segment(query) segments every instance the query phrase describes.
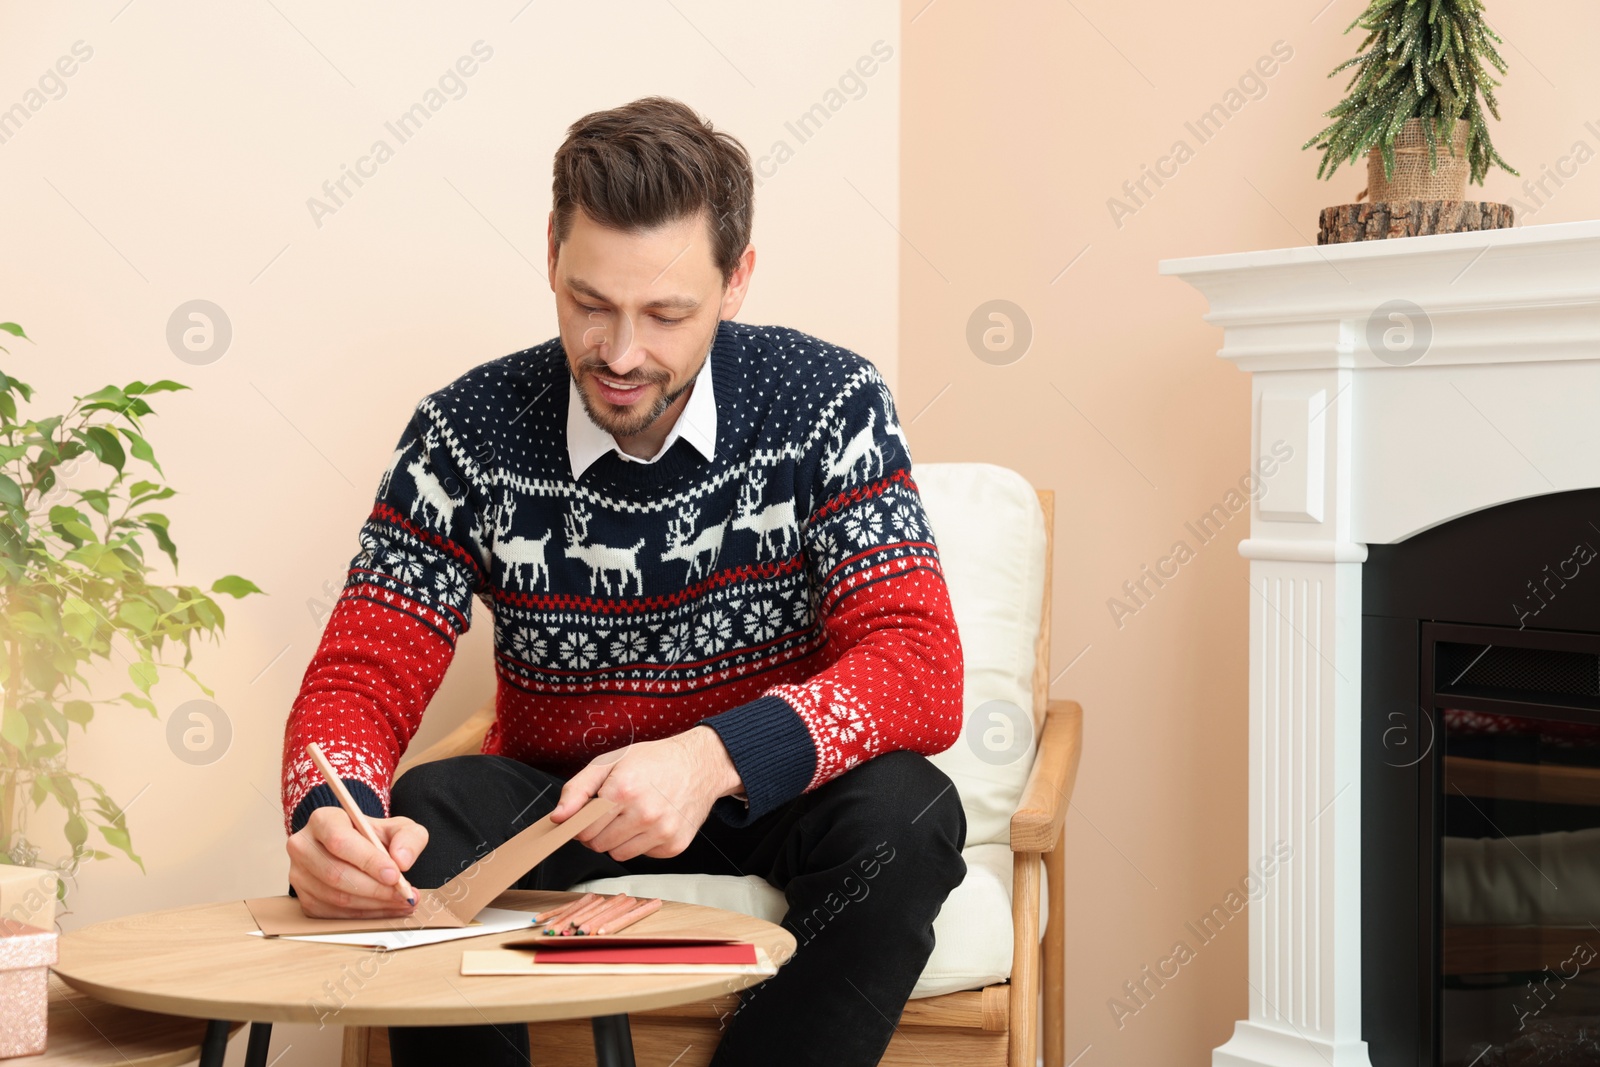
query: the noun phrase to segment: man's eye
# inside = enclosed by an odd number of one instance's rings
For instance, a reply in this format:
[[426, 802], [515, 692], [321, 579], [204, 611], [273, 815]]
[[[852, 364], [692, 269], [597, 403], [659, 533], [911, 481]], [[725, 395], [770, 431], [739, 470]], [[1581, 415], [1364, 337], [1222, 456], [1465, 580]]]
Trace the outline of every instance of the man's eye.
[[599, 313], [602, 309], [579, 303], [577, 306], [582, 310], [589, 314]]
[[660, 316], [653, 316], [662, 324], [668, 326], [676, 325], [684, 320], [681, 318], [668, 318]]

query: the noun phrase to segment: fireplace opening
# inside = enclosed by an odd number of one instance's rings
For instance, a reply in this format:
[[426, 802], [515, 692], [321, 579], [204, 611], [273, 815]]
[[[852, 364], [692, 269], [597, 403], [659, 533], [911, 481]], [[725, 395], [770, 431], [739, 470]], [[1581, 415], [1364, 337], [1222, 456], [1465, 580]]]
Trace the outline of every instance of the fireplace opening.
[[1394, 545], [1371, 545], [1363, 573], [1362, 782], [1363, 1032], [1374, 1067], [1510, 1067], [1600, 1063], [1600, 567], [1588, 567], [1600, 545], [1600, 489], [1523, 500], [1469, 515]]
[[1436, 806], [1437, 834], [1427, 840], [1436, 851], [1440, 1064], [1497, 1067], [1527, 1063], [1600, 1063], [1600, 683], [1600, 636], [1425, 624], [1423, 686], [1440, 730], [1428, 791]]

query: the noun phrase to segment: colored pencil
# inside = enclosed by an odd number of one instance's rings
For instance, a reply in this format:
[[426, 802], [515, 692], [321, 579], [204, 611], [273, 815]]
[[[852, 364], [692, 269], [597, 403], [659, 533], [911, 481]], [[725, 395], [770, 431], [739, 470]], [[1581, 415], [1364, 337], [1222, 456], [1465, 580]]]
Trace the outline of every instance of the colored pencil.
[[[357, 828], [371, 844], [387, 857], [392, 859], [366, 814], [360, 808], [316, 742], [309, 742], [305, 749], [316, 765], [340, 804]], [[410, 905], [416, 905], [418, 895], [405, 878], [396, 860], [395, 865], [398, 877], [395, 889], [398, 895]]]

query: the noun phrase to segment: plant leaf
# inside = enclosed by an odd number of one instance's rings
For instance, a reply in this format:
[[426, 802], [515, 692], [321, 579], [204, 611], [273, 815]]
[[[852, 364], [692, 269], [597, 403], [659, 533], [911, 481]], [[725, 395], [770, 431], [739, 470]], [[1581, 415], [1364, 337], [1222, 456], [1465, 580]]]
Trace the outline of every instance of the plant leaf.
[[157, 611], [147, 603], [137, 600], [130, 600], [122, 603], [118, 611], [118, 618], [142, 633], [148, 633], [154, 627], [157, 617]]
[[146, 527], [153, 535], [162, 551], [166, 553], [176, 569], [178, 563], [176, 547], [169, 535], [167, 527], [167, 521], [166, 516], [151, 512], [142, 514], [142, 518]]
[[152, 448], [143, 436], [125, 427], [116, 428], [128, 439], [131, 453], [135, 458], [147, 463], [157, 471], [165, 475], [155, 458]]
[[190, 390], [189, 386], [170, 380], [163, 379], [149, 384], [138, 382], [131, 383], [124, 391], [129, 395], [146, 395], [159, 392]]
[[151, 661], [141, 661], [130, 664], [128, 670], [129, 676], [137, 687], [148, 696], [150, 688], [155, 684], [158, 678], [157, 666]]
[[96, 556], [92, 565], [95, 572], [110, 578], [116, 578], [128, 572], [129, 566], [117, 552], [105, 546], [84, 546], [103, 549]]
[[23, 502], [23, 493], [17, 483], [8, 476], [0, 473], [0, 503], [21, 508]]
[[209, 591], [217, 593], [225, 593], [238, 599], [256, 592], [265, 595], [252, 581], [236, 575], [228, 575], [214, 581]]
[[123, 692], [117, 699], [147, 711], [154, 717], [159, 718], [159, 714], [155, 705], [148, 698], [132, 692]]
[[93, 426], [84, 431], [85, 436], [92, 442], [91, 447], [98, 446], [95, 450], [97, 456], [104, 462], [116, 469], [120, 475], [126, 462], [126, 455], [121, 444], [114, 433], [103, 427]]
[[56, 631], [50, 622], [37, 612], [24, 610], [14, 610], [9, 614], [9, 619], [14, 629], [28, 635], [38, 637], [53, 637]]
[[111, 496], [104, 490], [92, 489], [79, 491], [79, 496], [81, 500], [103, 516], [108, 516]]
[[132, 859], [144, 870], [143, 861], [131, 850], [131, 842], [127, 829], [117, 826], [101, 826], [97, 828], [111, 845], [119, 849]]
[[18, 748], [24, 748], [29, 738], [29, 726], [21, 711], [15, 708], [6, 708], [0, 720], [0, 738]]

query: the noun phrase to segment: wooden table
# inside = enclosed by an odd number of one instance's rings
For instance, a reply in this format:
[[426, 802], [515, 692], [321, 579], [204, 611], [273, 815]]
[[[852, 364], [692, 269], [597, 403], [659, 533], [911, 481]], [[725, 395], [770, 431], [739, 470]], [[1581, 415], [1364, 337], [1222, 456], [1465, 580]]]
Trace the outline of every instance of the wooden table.
[[[232, 1020], [252, 1022], [245, 1067], [265, 1067], [272, 1022], [349, 1026], [463, 1025], [591, 1018], [601, 1067], [634, 1067], [628, 1012], [697, 1002], [760, 983], [761, 975], [686, 975], [463, 976], [459, 973], [462, 950], [491, 948], [527, 934], [511, 932], [393, 951], [251, 936], [256, 926], [242, 900], [180, 908], [115, 919], [62, 935], [55, 970], [68, 985], [101, 1000], [135, 1009], [208, 1020], [200, 1067], [221, 1067]], [[792, 956], [796, 942], [784, 928], [743, 914], [667, 900], [661, 909], [630, 927], [628, 933], [730, 936], [754, 942], [779, 964]], [[568, 892], [508, 891], [493, 906], [531, 911], [543, 911], [582, 894]]]

